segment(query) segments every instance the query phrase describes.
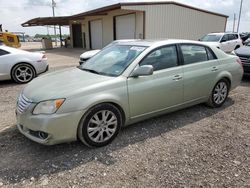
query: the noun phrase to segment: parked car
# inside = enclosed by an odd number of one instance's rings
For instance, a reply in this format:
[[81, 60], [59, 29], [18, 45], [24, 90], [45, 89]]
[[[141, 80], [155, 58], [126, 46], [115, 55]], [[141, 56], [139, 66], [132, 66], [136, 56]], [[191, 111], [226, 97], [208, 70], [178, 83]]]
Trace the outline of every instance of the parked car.
[[244, 71], [244, 75], [249, 75], [250, 77], [250, 43], [248, 43], [248, 44], [234, 51], [235, 53], [240, 59], [243, 65]]
[[245, 44], [245, 41], [250, 37], [250, 33], [241, 33], [240, 36], [242, 40], [242, 43]]
[[221, 107], [226, 100], [229, 92], [240, 84], [242, 78], [243, 70], [238, 57], [226, 54], [215, 47], [206, 45], [199, 42], [179, 40], [165, 40], [163, 41], [142, 41], [126, 42], [109, 46], [105, 48], [81, 66], [44, 75], [34, 80], [24, 88], [17, 100], [17, 126], [20, 132], [33, 141], [48, 145], [72, 141], [79, 139], [88, 146], [103, 146], [109, 143], [117, 136], [121, 127], [149, 118], [201, 103], [205, 103], [213, 107]]
[[209, 45], [213, 45], [222, 50], [225, 52], [231, 52], [236, 49], [242, 46], [242, 41], [239, 34], [237, 33], [211, 33], [204, 36], [199, 40]]
[[246, 45], [250, 44], [250, 38], [248, 38], [248, 39], [244, 41], [244, 45]]
[[96, 50], [90, 50], [85, 52], [80, 55], [80, 59], [79, 64], [81, 65], [87, 61], [89, 59], [102, 50], [98, 49]]
[[22, 83], [21, 84], [29, 82], [35, 77], [39, 74], [40, 74], [47, 71], [49, 66], [45, 54], [37, 52], [30, 52], [5, 46], [4, 45], [0, 45], [0, 80], [9, 80], [11, 79], [18, 83]]
[[[85, 52], [80, 55], [80, 59], [79, 64], [81, 65], [87, 61], [89, 59], [95, 55], [99, 52], [101, 51], [101, 49], [97, 49], [95, 50], [90, 50]], [[105, 47], [107, 47], [111, 45], [118, 44], [118, 43], [134, 41], [139, 40], [137, 39], [125, 39], [123, 40], [116, 40], [112, 42]]]

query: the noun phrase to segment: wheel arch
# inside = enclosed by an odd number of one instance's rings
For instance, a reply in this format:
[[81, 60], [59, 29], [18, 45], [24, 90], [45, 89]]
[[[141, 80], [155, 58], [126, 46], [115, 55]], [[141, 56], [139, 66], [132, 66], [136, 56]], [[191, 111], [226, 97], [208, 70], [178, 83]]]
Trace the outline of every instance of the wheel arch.
[[225, 72], [221, 72], [216, 78], [216, 80], [215, 84], [222, 79], [228, 80], [227, 81], [229, 85], [229, 90], [231, 88], [232, 80], [232, 76], [229, 72], [223, 71]]
[[85, 114], [84, 115], [84, 116], [93, 108], [98, 105], [105, 104], [111, 104], [115, 106], [120, 112], [122, 116], [123, 125], [125, 124], [126, 120], [127, 117], [125, 112], [121, 104], [120, 105], [117, 101], [111, 100], [107, 100], [105, 101], [100, 101], [93, 104], [88, 107]]

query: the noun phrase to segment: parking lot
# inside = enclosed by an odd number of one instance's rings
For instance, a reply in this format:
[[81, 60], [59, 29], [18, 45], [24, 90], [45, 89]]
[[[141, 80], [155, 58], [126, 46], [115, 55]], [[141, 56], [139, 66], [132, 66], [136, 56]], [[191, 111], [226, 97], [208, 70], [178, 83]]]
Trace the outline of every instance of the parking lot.
[[[231, 92], [228, 99], [223, 107], [218, 109], [209, 108], [202, 104], [176, 112], [132, 125], [123, 129], [118, 137], [109, 145], [105, 147], [92, 149], [86, 147], [79, 142], [50, 146], [42, 146], [27, 139], [18, 132], [15, 126], [15, 107], [17, 95], [25, 85], [18, 85], [10, 81], [0, 82], [0, 187], [85, 187], [141, 187], [250, 187], [250, 121], [249, 117], [250, 111], [250, 78], [244, 78], [240, 86]], [[79, 56], [83, 51], [79, 49], [62, 49], [58, 48], [46, 52], [50, 66], [50, 72], [61, 69], [78, 65]], [[37, 47], [29, 49], [35, 51]]]

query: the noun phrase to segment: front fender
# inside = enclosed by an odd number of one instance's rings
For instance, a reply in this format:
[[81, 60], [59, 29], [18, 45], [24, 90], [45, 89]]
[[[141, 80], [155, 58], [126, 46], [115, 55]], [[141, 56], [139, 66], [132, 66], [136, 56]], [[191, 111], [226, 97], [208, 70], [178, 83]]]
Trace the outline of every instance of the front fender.
[[66, 113], [76, 111], [87, 111], [96, 105], [102, 103], [113, 103], [117, 105], [123, 110], [125, 116], [125, 120], [126, 122], [129, 118], [129, 108], [128, 97], [126, 88], [124, 88], [124, 90], [117, 91], [116, 93], [98, 93], [90, 95], [75, 98], [67, 100], [67, 98], [57, 113]]

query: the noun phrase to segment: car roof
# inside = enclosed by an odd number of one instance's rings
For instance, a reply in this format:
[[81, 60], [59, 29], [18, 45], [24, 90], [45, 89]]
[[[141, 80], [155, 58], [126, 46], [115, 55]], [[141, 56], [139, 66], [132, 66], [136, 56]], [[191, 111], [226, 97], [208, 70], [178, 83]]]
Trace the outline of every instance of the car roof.
[[27, 53], [27, 51], [22, 50], [18, 49], [3, 45], [0, 45], [0, 49], [4, 50], [11, 53]]
[[181, 43], [196, 44], [200, 44], [204, 45], [204, 44], [198, 41], [190, 40], [174, 39], [157, 39], [153, 40], [154, 39], [150, 40], [140, 40], [128, 41], [120, 42], [114, 45], [124, 45], [141, 46], [147, 46], [145, 47], [153, 46], [153, 45], [157, 46], [172, 44]]
[[231, 32], [220, 32], [216, 33], [210, 33], [207, 35], [218, 35], [231, 34], [237, 34], [239, 33]]

